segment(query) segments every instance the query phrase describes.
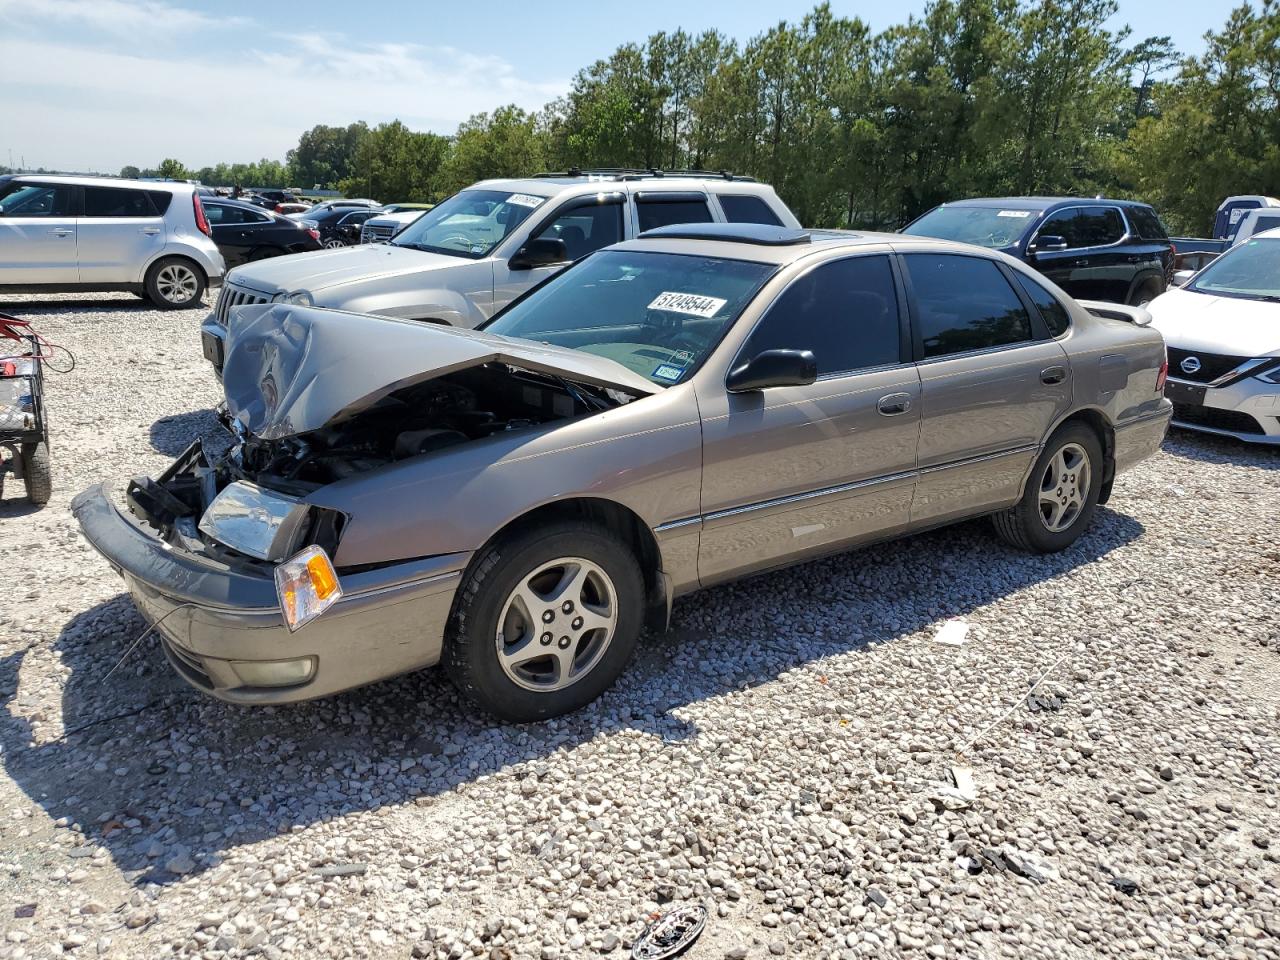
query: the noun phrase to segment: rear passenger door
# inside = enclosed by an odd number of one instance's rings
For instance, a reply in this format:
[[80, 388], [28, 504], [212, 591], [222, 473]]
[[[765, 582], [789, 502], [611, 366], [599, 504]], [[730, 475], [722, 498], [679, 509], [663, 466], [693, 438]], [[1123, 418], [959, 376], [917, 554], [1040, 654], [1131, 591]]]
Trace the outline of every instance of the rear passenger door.
[[933, 524], [1008, 506], [1020, 496], [1022, 483], [1052, 425], [1069, 410], [1072, 394], [1071, 371], [1066, 352], [1054, 341], [1020, 286], [1015, 290], [1010, 272], [990, 258], [946, 253], [906, 253], [901, 256], [909, 298], [914, 346], [921, 381], [922, 401], [918, 478], [911, 519], [913, 524]]
[[721, 382], [697, 393], [703, 425], [704, 459], [699, 574], [704, 584], [894, 533], [909, 522], [920, 417], [920, 379], [911, 358], [895, 275], [888, 254], [854, 256], [819, 264], [794, 279], [771, 305], [737, 355], [734, 367], [768, 349], [807, 349], [815, 353], [819, 377], [814, 384], [729, 394]]
[[77, 231], [73, 205], [75, 201], [74, 189], [66, 184], [48, 184], [25, 182], [12, 182], [0, 188], [0, 285], [76, 283], [78, 279], [77, 256]]
[[166, 240], [164, 222], [148, 191], [134, 188], [87, 186], [83, 188], [84, 206], [78, 225], [78, 255], [80, 282], [125, 283], [141, 281], [146, 264], [163, 250]]

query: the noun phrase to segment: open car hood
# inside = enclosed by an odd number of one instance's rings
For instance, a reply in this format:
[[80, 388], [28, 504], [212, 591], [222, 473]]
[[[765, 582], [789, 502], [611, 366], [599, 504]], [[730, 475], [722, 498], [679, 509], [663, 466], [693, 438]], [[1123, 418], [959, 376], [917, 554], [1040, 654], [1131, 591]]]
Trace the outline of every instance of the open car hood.
[[276, 440], [310, 431], [352, 417], [394, 391], [462, 369], [497, 362], [639, 397], [656, 393], [661, 388], [614, 361], [575, 350], [457, 328], [414, 321], [283, 304], [266, 304], [237, 307], [229, 316], [223, 377], [228, 414], [248, 432], [264, 440]]

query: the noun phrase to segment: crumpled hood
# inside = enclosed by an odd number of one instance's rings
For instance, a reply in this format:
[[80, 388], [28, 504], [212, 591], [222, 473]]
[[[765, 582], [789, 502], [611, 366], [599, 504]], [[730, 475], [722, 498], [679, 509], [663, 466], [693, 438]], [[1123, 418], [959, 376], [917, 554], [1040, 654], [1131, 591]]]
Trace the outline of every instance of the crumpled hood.
[[1172, 288], [1151, 302], [1147, 307], [1153, 318], [1152, 326], [1160, 331], [1168, 345], [1182, 349], [1233, 356], [1263, 357], [1280, 354], [1280, 303], [1232, 297], [1223, 297]]
[[615, 389], [636, 397], [654, 394], [661, 388], [615, 361], [574, 350], [464, 329], [391, 318], [283, 304], [266, 304], [236, 308], [229, 317], [223, 378], [228, 414], [251, 434], [269, 441], [304, 433], [355, 415], [394, 391], [465, 368], [498, 362], [595, 386]]
[[339, 249], [314, 251], [251, 262], [235, 268], [228, 280], [266, 293], [287, 292], [303, 289], [313, 293], [344, 284], [375, 283], [392, 277], [431, 272], [439, 269], [469, 265], [475, 262], [468, 259], [384, 244], [363, 244]]

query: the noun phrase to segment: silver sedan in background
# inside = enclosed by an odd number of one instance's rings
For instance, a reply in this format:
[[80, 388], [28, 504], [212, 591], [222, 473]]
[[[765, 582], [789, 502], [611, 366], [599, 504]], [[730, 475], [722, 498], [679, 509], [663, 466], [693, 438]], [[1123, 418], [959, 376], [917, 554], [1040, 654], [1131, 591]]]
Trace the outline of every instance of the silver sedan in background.
[[141, 610], [158, 625], [170, 663], [194, 686], [234, 703], [277, 703], [318, 697], [440, 662], [461, 689], [498, 717], [525, 722], [578, 709], [610, 686], [627, 665], [643, 626], [665, 627], [674, 597], [717, 583], [979, 515], [991, 515], [1001, 536], [1027, 551], [1062, 551], [1083, 534], [1118, 473], [1157, 450], [1169, 423], [1164, 343], [1142, 308], [1077, 303], [1031, 269], [999, 253], [923, 237], [817, 232], [749, 225], [705, 224], [667, 227], [592, 254], [517, 300], [478, 331], [284, 304], [254, 305], [231, 311], [224, 375], [227, 418], [238, 442], [218, 459], [193, 445], [161, 478], [130, 483], [122, 512], [108, 490], [90, 488], [73, 505], [86, 536], [122, 575]]

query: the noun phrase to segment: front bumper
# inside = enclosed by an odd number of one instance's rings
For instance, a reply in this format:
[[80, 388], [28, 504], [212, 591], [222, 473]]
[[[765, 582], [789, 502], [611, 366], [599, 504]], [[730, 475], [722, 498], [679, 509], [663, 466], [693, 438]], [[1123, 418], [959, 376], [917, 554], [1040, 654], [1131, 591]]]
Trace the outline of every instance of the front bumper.
[[1175, 403], [1173, 425], [1181, 428], [1233, 438], [1250, 443], [1280, 445], [1280, 385], [1267, 383], [1254, 377], [1248, 377], [1221, 387], [1210, 386], [1169, 377], [1169, 394]]
[[[166, 656], [176, 671], [193, 686], [220, 699], [239, 704], [279, 704], [322, 697], [434, 664], [439, 660], [452, 601], [470, 554], [458, 553], [398, 563], [378, 570], [341, 575], [344, 596], [333, 608], [292, 634], [284, 623], [271, 575], [246, 573], [172, 547], [114, 505], [104, 483], [84, 491], [73, 500], [72, 510], [91, 545], [120, 573], [140, 613], [158, 627]], [[306, 661], [307, 678], [286, 687], [247, 684], [243, 675], [259, 677], [273, 673], [273, 665], [294, 664]]]
[[225, 353], [226, 328], [217, 321], [215, 314], [211, 314], [202, 322], [200, 330], [202, 352], [205, 359], [211, 363], [220, 379]]

